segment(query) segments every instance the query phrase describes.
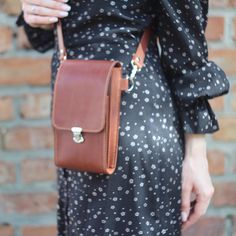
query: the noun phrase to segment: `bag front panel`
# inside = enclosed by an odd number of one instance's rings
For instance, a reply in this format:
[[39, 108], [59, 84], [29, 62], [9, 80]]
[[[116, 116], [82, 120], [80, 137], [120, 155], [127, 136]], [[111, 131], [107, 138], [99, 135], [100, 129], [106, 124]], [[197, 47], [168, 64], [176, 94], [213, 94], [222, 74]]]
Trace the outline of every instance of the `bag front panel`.
[[77, 169], [83, 171], [99, 172], [103, 172], [106, 168], [107, 162], [106, 158], [107, 154], [106, 133], [106, 129], [100, 132], [95, 134], [86, 132], [82, 133], [84, 139], [84, 143], [75, 143], [73, 140], [73, 136], [72, 132], [65, 130], [54, 129], [54, 138], [55, 160], [55, 164], [58, 166], [71, 169]]

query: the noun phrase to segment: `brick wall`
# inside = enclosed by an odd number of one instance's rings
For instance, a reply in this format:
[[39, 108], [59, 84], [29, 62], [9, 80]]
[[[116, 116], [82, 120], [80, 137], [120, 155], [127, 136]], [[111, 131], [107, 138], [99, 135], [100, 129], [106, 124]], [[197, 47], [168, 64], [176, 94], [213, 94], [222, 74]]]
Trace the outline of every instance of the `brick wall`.
[[[15, 26], [16, 17], [20, 10], [20, 1], [14, 0], [0, 0], [0, 134], [0, 236], [49, 236], [56, 235], [55, 225], [56, 221], [56, 176], [53, 161], [53, 142], [49, 116], [50, 116], [50, 59], [52, 51], [40, 54], [31, 49], [22, 29]], [[220, 122], [221, 130], [211, 135], [207, 135], [208, 143], [208, 155], [210, 170], [215, 188], [215, 193], [210, 206], [205, 216], [183, 235], [188, 236], [236, 236], [236, 132], [236, 15], [236, 0], [211, 0], [210, 4], [209, 19], [206, 36], [208, 40], [210, 58], [217, 62], [226, 72], [231, 84], [230, 94], [210, 101]]]

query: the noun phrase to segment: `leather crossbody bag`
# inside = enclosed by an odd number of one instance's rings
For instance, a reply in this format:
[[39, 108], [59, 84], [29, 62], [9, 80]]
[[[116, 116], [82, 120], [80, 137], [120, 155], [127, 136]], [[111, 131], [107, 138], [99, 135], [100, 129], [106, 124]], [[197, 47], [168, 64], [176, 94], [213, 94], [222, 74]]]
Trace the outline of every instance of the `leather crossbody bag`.
[[59, 50], [60, 64], [57, 73], [53, 92], [52, 109], [52, 123], [54, 139], [54, 161], [56, 166], [69, 169], [97, 173], [112, 174], [115, 170], [117, 161], [120, 117], [120, 109], [121, 93], [132, 91], [134, 84], [134, 80], [136, 72], [141, 70], [144, 61], [145, 53], [151, 33], [151, 28], [145, 29], [140, 41], [138, 47], [131, 60], [132, 68], [130, 76], [122, 77], [122, 66], [120, 61], [104, 60], [93, 60], [67, 59], [67, 54], [64, 42], [61, 21], [59, 20], [56, 27]]

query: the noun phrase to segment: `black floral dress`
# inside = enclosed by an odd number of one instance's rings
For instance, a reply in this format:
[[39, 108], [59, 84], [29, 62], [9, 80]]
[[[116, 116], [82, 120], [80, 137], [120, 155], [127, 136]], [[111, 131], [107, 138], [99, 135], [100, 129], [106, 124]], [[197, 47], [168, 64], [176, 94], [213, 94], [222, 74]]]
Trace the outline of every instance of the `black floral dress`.
[[[217, 131], [219, 127], [216, 117], [209, 104], [208, 99], [225, 94], [229, 91], [229, 82], [223, 70], [216, 64], [208, 59], [208, 49], [204, 33], [207, 25], [208, 0], [198, 0], [194, 1], [184, 0], [71, 0], [67, 3], [72, 7], [68, 17], [62, 19], [63, 33], [69, 59], [99, 59], [118, 60], [122, 62], [124, 75], [131, 72], [130, 60], [137, 47], [145, 27], [152, 23], [153, 34], [149, 43], [144, 66], [137, 75], [134, 89], [129, 93], [123, 93], [121, 100], [121, 117], [119, 131], [119, 146], [117, 168], [115, 172], [111, 175], [74, 171], [67, 169], [58, 168], [58, 236], [98, 236], [181, 235], [181, 179], [182, 163], [184, 156], [184, 133], [212, 133]], [[23, 25], [33, 48], [42, 53], [53, 48], [51, 85], [53, 97], [54, 84], [59, 63], [55, 28], [51, 30], [30, 27], [24, 20], [22, 14], [18, 17], [17, 25]], [[155, 41], [159, 37], [159, 44]]]

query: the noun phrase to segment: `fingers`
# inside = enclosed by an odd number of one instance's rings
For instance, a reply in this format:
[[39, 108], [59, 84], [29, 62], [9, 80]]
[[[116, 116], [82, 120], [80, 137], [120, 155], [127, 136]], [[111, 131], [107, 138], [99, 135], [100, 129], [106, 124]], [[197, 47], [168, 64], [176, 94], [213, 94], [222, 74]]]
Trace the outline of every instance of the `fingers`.
[[56, 17], [50, 17], [42, 16], [34, 15], [26, 14], [24, 17], [26, 22], [34, 27], [38, 27], [35, 25], [39, 25], [50, 24], [58, 21], [58, 18]]
[[48, 8], [56, 10], [65, 10], [69, 8], [70, 6], [67, 4], [63, 3], [63, 1], [55, 0], [24, 0], [24, 3], [28, 5], [35, 5]]
[[197, 222], [201, 216], [205, 214], [208, 204], [207, 202], [197, 201], [192, 214], [190, 214], [188, 221], [187, 221], [182, 225], [182, 229], [185, 229], [191, 225]]
[[213, 191], [215, 190], [209, 190], [209, 192], [205, 193], [198, 194], [196, 198], [196, 203], [194, 208], [193, 209], [192, 214], [190, 214], [189, 219], [185, 222], [183, 223], [182, 228], [183, 230], [187, 228], [191, 225], [195, 223], [199, 220], [199, 218], [205, 214], [210, 203], [210, 200], [213, 194]]
[[188, 216], [190, 211], [190, 203], [191, 193], [192, 189], [191, 189], [190, 185], [183, 185], [182, 189], [181, 204], [181, 214], [182, 220], [183, 222], [187, 221]]
[[48, 29], [52, 28], [52, 24], [56, 22], [57, 22], [59, 17], [64, 17], [68, 16], [68, 12], [71, 8], [69, 5], [65, 4], [66, 0], [46, 0], [48, 1], [42, 0], [22, 0], [22, 9], [24, 13], [24, 18], [27, 23], [33, 27], [40, 27], [44, 29]]
[[[56, 17], [63, 17], [68, 16], [68, 11], [56, 10], [45, 7], [38, 6], [27, 4], [24, 7], [24, 9], [25, 13], [31, 15], [33, 13], [35, 15], [44, 16], [51, 17], [49, 16]], [[34, 10], [32, 13], [32, 5]]]

